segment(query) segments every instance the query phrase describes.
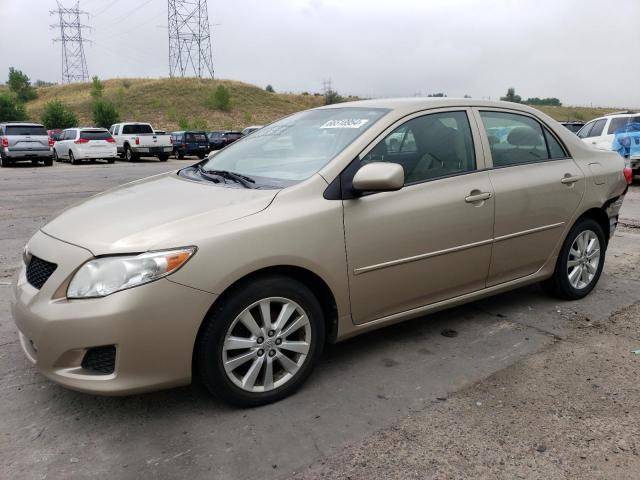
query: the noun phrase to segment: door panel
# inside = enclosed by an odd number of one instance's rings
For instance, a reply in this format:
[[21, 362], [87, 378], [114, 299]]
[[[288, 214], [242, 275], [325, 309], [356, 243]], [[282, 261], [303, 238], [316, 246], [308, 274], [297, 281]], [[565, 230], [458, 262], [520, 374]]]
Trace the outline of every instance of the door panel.
[[357, 324], [485, 288], [491, 253], [491, 243], [493, 232], [493, 197], [471, 203], [464, 200], [473, 192], [493, 192], [487, 172], [474, 172], [466, 174], [407, 186], [396, 192], [380, 193], [344, 201], [344, 220], [353, 320]]
[[[489, 173], [495, 192], [495, 243], [487, 286], [498, 284], [534, 273], [542, 267], [568, 227], [568, 223], [579, 205], [584, 192], [585, 182], [583, 174], [572, 159], [564, 159], [493, 170]], [[569, 184], [561, 183], [566, 174], [580, 178], [577, 182]]]

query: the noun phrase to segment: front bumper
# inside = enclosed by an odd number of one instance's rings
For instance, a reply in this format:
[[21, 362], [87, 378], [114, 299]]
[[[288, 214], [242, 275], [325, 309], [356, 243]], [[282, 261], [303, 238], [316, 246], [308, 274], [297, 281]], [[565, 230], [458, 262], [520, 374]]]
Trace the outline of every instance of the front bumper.
[[[67, 387], [84, 392], [109, 395], [123, 395], [187, 384], [191, 381], [193, 349], [199, 326], [216, 297], [211, 294], [175, 283], [167, 278], [97, 299], [70, 300], [65, 297], [67, 285], [76, 269], [93, 256], [89, 251], [55, 239], [39, 231], [29, 242], [28, 253], [58, 264], [56, 269], [40, 290], [28, 283], [24, 266], [19, 273], [11, 305], [23, 349], [28, 359], [48, 378]], [[112, 345], [116, 348], [115, 370], [109, 374], [100, 374], [82, 367], [82, 361], [87, 351], [91, 348]]]

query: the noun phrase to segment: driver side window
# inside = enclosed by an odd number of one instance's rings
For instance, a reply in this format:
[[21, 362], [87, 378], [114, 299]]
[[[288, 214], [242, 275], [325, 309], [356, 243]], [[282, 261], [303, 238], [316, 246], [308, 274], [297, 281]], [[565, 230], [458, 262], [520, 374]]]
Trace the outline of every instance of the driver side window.
[[472, 136], [467, 114], [461, 111], [425, 115], [408, 121], [394, 130], [361, 159], [361, 165], [374, 162], [393, 162], [402, 166], [405, 174], [405, 184], [407, 185], [475, 170], [476, 164]]

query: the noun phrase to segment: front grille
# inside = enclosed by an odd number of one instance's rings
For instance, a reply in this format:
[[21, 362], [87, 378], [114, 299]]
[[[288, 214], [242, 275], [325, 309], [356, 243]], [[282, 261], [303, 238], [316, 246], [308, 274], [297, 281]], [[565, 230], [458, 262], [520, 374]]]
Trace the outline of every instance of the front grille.
[[105, 375], [113, 373], [115, 369], [116, 349], [114, 345], [105, 346], [90, 348], [86, 353], [81, 364], [82, 368], [101, 374]]
[[57, 268], [56, 264], [46, 261], [35, 256], [32, 256], [27, 268], [26, 274], [28, 282], [34, 287], [40, 290], [42, 287]]

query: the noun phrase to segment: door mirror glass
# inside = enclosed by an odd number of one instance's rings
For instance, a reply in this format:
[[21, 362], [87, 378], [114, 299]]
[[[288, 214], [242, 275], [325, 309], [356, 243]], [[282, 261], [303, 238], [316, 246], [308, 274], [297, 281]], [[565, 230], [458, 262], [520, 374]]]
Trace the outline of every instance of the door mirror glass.
[[355, 190], [360, 192], [369, 191], [392, 191], [401, 189], [404, 184], [404, 170], [399, 164], [387, 162], [374, 162], [366, 164], [359, 169], [354, 176], [352, 183]]

